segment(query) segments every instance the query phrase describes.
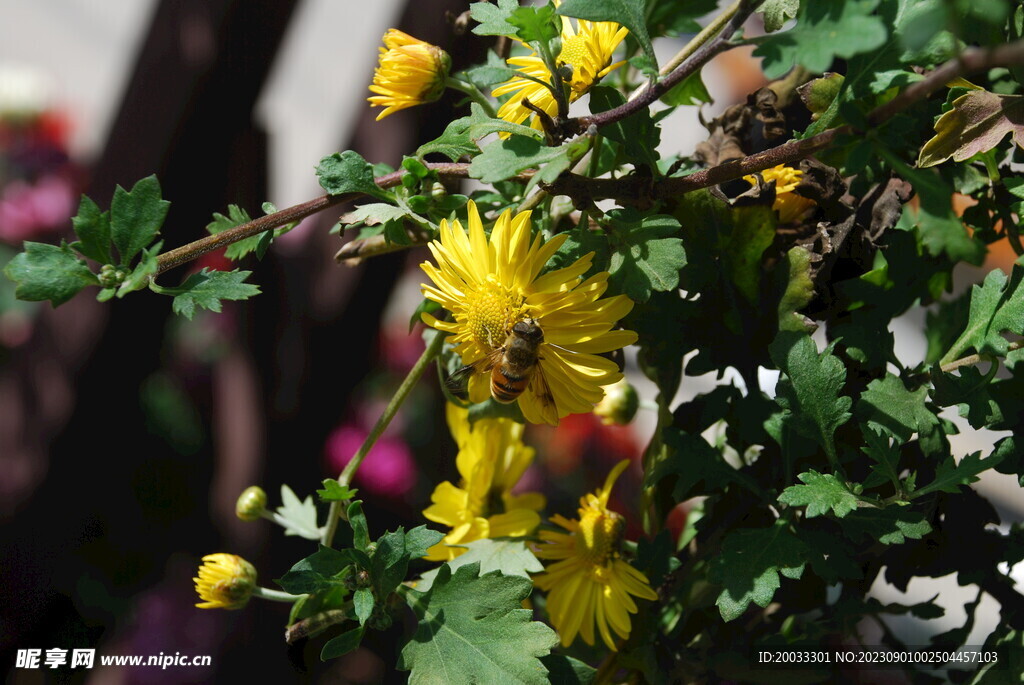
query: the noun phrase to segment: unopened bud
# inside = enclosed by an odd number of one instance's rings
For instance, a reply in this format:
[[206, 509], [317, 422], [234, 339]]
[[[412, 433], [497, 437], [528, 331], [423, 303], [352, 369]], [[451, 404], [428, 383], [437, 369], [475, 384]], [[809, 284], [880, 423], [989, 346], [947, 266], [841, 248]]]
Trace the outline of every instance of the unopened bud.
[[602, 421], [606, 425], [625, 425], [631, 422], [637, 413], [639, 406], [639, 396], [635, 389], [624, 377], [616, 383], [606, 387], [604, 397], [595, 407], [593, 411]]
[[236, 514], [239, 519], [246, 521], [253, 521], [259, 519], [265, 510], [267, 502], [267, 496], [263, 489], [257, 486], [250, 486], [243, 491], [236, 502]]

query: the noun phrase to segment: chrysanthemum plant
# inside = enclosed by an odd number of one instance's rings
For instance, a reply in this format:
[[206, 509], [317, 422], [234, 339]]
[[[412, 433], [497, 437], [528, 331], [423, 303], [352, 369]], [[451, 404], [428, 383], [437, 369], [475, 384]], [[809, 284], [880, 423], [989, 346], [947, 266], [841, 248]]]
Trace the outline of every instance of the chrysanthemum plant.
[[[358, 200], [341, 227], [359, 234], [338, 253], [343, 261], [428, 244], [422, 306], [410, 316], [429, 325], [425, 351], [346, 470], [317, 491], [323, 509], [283, 488], [283, 506], [269, 512], [261, 492], [246, 491], [239, 516], [266, 517], [320, 544], [266, 590], [255, 584], [255, 570], [230, 555], [214, 555], [195, 582], [206, 607], [238, 608], [252, 595], [293, 602], [288, 639], [324, 639], [323, 659], [341, 656], [402, 615], [416, 616], [397, 664], [416, 682], [778, 682], [755, 656], [766, 648], [901, 644], [889, 620], [898, 615], [919, 621], [917, 643], [956, 649], [967, 639], [983, 596], [996, 599], [1001, 617], [984, 641], [1018, 663], [1024, 646], [1024, 600], [1006, 571], [1024, 558], [1024, 529], [999, 515], [972, 485], [989, 470], [1024, 479], [1024, 259], [1018, 228], [1023, 198], [1024, 10], [1017, 2], [738, 0], [727, 7], [677, 0], [570, 0], [538, 6], [500, 0], [470, 5], [468, 39], [495, 45], [486, 62], [451, 74], [446, 53], [398, 31], [388, 32], [369, 100], [386, 114], [434, 101], [447, 86], [467, 94], [444, 133], [407, 156], [398, 170], [382, 169], [350, 150], [325, 157], [317, 170], [325, 196], [253, 219], [237, 206], [213, 218], [208, 238], [164, 252], [157, 236], [168, 207], [153, 176], [115, 193], [108, 212], [83, 197], [70, 244], [29, 244], [5, 269], [22, 299], [62, 303], [92, 285], [104, 300], [144, 288], [173, 297], [172, 309], [186, 316], [258, 293], [248, 271], [198, 271], [174, 287], [162, 274], [223, 245], [232, 259], [263, 254], [274, 237], [308, 215]], [[434, 360], [440, 368], [461, 481], [439, 484], [423, 513], [433, 526], [391, 531], [374, 541], [350, 481], [370, 447]], [[577, 511], [548, 511], [543, 495], [513, 490], [531, 460], [544, 460], [544, 445], [524, 445], [523, 422], [557, 424], [570, 414], [598, 410], [609, 420], [628, 421], [639, 403], [657, 423], [644, 453], [635, 455], [644, 477], [641, 499], [616, 505], [608, 498], [623, 467], [592, 475]], [[714, 56], [748, 45], [760, 59], [767, 85], [706, 123], [708, 137], [687, 157], [659, 148], [676, 110], [709, 103], [701, 72]], [[882, 580], [904, 590], [912, 578], [952, 575], [974, 589], [962, 625], [936, 635], [927, 622], [945, 611], [934, 599], [910, 606], [884, 603], [868, 592]], [[1018, 260], [966, 289], [960, 264], [982, 266], [993, 244], [1008, 245]], [[634, 349], [626, 378], [644, 374], [657, 388], [648, 397], [625, 399], [618, 349]], [[923, 322], [922, 353], [897, 352], [896, 316]], [[948, 440], [965, 423], [978, 432], [979, 451], [963, 453]], [[949, 679], [986, 683], [1006, 672], [974, 667]], [[800, 670], [800, 682], [833, 681], [837, 665]], [[687, 378], [710, 374], [719, 379], [713, 390], [693, 396]], [[643, 523], [639, 539], [625, 540], [626, 516]], [[661, 64], [654, 41], [683, 48]], [[666, 523], [682, 509], [688, 515], [681, 531]], [[468, 195], [455, 192], [465, 177], [478, 181]]]

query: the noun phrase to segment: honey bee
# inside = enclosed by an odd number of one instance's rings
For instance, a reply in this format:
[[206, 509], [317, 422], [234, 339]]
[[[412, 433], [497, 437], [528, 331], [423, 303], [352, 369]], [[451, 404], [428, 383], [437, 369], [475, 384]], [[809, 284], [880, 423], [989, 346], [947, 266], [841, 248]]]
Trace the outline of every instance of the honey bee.
[[490, 373], [490, 394], [497, 402], [508, 404], [516, 401], [532, 382], [535, 393], [544, 407], [553, 407], [554, 401], [540, 368], [540, 346], [544, 341], [544, 334], [536, 320], [528, 318], [514, 324], [504, 344], [476, 362], [463, 367], [448, 379], [447, 384], [450, 389], [464, 392], [470, 376], [474, 373]]

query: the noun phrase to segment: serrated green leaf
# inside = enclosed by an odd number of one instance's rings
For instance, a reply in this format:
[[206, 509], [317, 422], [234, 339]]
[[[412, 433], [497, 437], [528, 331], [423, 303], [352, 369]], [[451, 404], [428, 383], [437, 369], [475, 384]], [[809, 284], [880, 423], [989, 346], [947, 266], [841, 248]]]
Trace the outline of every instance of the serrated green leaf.
[[312, 496], [307, 496], [304, 500], [300, 500], [288, 485], [281, 484], [281, 499], [282, 503], [276, 510], [276, 519], [285, 529], [285, 535], [294, 535], [313, 540], [320, 540], [321, 531], [317, 523], [316, 508]]
[[888, 36], [885, 24], [880, 17], [872, 15], [880, 0], [850, 0], [842, 3], [816, 2], [801, 3], [795, 27], [785, 32], [770, 35], [756, 41], [759, 45], [753, 55], [763, 58], [762, 67], [769, 80], [780, 77], [798, 63], [812, 72], [821, 73], [829, 68], [836, 57], [846, 58], [875, 50], [884, 44]]
[[[256, 252], [258, 257], [262, 257], [273, 238], [287, 231], [290, 227], [284, 227], [277, 229], [271, 229], [230, 244], [225, 251], [225, 257], [233, 261], [241, 259], [251, 253]], [[213, 220], [205, 228], [212, 236], [234, 227], [250, 222], [251, 218], [245, 210], [231, 203], [228, 208], [228, 215], [213, 213]]]
[[316, 492], [322, 501], [344, 501], [353, 499], [358, 491], [342, 485], [336, 479], [323, 479], [324, 489], [318, 489]]
[[705, 104], [713, 104], [714, 101], [702, 79], [702, 71], [696, 71], [676, 85], [659, 99], [669, 106], [687, 106]]
[[858, 507], [858, 499], [834, 474], [822, 474], [812, 469], [797, 476], [805, 484], [787, 487], [779, 496], [778, 501], [791, 506], [806, 506], [806, 517], [811, 518], [824, 514], [831, 510], [836, 517], [842, 518]]
[[646, 302], [653, 292], [670, 292], [679, 287], [679, 272], [686, 264], [686, 252], [679, 234], [680, 224], [676, 219], [668, 215], [642, 216], [634, 210], [613, 210], [607, 214], [614, 224], [609, 243], [612, 250], [609, 261], [610, 283], [620, 292], [624, 293], [636, 302]]
[[596, 669], [581, 661], [561, 654], [550, 654], [540, 659], [548, 671], [548, 682], [552, 685], [588, 685], [593, 682], [596, 673]]
[[546, 43], [559, 36], [559, 28], [554, 24], [555, 10], [551, 3], [538, 7], [521, 7], [513, 11], [509, 16], [506, 21], [516, 27], [515, 36], [525, 43]]
[[752, 305], [758, 305], [761, 293], [762, 258], [765, 251], [772, 243], [775, 237], [777, 220], [773, 209], [766, 205], [744, 207], [736, 207], [731, 210], [732, 221], [728, 231], [720, 237], [719, 247], [727, 274], [736, 287]]
[[[860, 449], [871, 458], [875, 463], [872, 468], [879, 481], [892, 483], [895, 488], [899, 489], [899, 446], [897, 442], [890, 444], [888, 431], [877, 431], [863, 426], [864, 446]], [[865, 481], [865, 487], [869, 487], [869, 483]]]
[[548, 684], [548, 672], [539, 658], [546, 656], [557, 640], [555, 633], [546, 625], [531, 620], [533, 612], [521, 608], [521, 602], [532, 592], [532, 582], [519, 576], [505, 576], [496, 572], [480, 576], [476, 564], [460, 567], [453, 575], [448, 566], [442, 566], [429, 592], [408, 591], [405, 597], [419, 620], [416, 632], [401, 652], [398, 669], [411, 671], [409, 685], [423, 685], [443, 682]]
[[779, 574], [792, 579], [800, 579], [809, 556], [809, 550], [803, 542], [795, 536], [784, 521], [779, 520], [772, 527], [755, 529], [734, 529], [723, 540], [721, 554], [713, 560], [710, 575], [711, 581], [724, 586], [716, 601], [723, 620], [730, 621], [741, 616], [752, 601], [762, 607], [766, 607], [780, 586]]
[[94, 201], [84, 195], [81, 198], [77, 214], [72, 219], [73, 228], [79, 239], [70, 246], [86, 257], [93, 259], [101, 264], [114, 263], [110, 251], [111, 239], [110, 212], [102, 212]]
[[541, 181], [551, 182], [585, 152], [589, 143], [584, 139], [579, 139], [558, 147], [548, 147], [536, 139], [519, 136], [511, 136], [506, 139], [493, 142], [485, 147], [482, 153], [474, 158], [469, 168], [470, 177], [478, 179], [485, 183], [493, 183], [511, 178], [523, 171], [533, 168], [541, 169], [531, 180], [531, 184]]
[[367, 551], [370, 542], [367, 520], [361, 505], [361, 501], [357, 500], [350, 503], [347, 509], [347, 520], [353, 532], [353, 544], [356, 549], [363, 551]]
[[428, 529], [424, 526], [420, 526], [406, 533], [402, 527], [386, 533], [377, 540], [377, 545], [371, 558], [371, 578], [378, 597], [385, 598], [399, 586], [405, 579], [410, 559], [423, 557], [429, 548], [443, 539], [444, 535], [439, 532]]
[[157, 178], [152, 175], [137, 181], [131, 191], [126, 191], [120, 186], [116, 187], [112, 201], [110, 213], [110, 230], [111, 238], [118, 251], [122, 265], [127, 266], [136, 255], [153, 241], [161, 228], [171, 203], [161, 199], [161, 189]]
[[[116, 290], [117, 297], [122, 298], [128, 293], [141, 289], [152, 284], [152, 280], [157, 274], [159, 267], [157, 260], [164, 241], [159, 241], [151, 246], [142, 250], [141, 255], [131, 272]], [[158, 293], [162, 290], [154, 288]]]
[[883, 431], [897, 438], [904, 443], [908, 441], [914, 433], [928, 433], [940, 424], [937, 417], [926, 405], [928, 398], [928, 388], [923, 386], [913, 391], [907, 389], [902, 380], [893, 374], [887, 374], [882, 378], [873, 380], [863, 392], [857, 405], [857, 414], [867, 421], [868, 426]]
[[957, 493], [960, 487], [977, 481], [979, 473], [998, 466], [1004, 457], [1003, 453], [995, 452], [985, 459], [981, 459], [981, 451], [966, 455], [958, 463], [951, 456], [937, 468], [934, 480], [930, 483], [910, 493], [909, 498], [917, 498], [933, 492]]
[[[468, 564], [479, 564], [479, 573], [483, 575], [498, 570], [505, 575], [512, 575], [530, 578], [529, 574], [543, 571], [543, 566], [522, 540], [504, 540], [482, 539], [462, 545], [467, 551], [445, 564], [453, 571]], [[416, 585], [416, 591], [425, 592], [431, 588], [441, 567], [423, 573]]]
[[850, 417], [851, 398], [839, 394], [846, 377], [846, 371], [841, 361], [827, 350], [819, 355], [812, 339], [805, 334], [781, 331], [769, 347], [771, 358], [782, 372], [789, 378], [789, 383], [779, 383], [777, 403], [794, 415], [794, 426], [801, 434], [818, 442], [834, 462], [838, 459], [834, 441], [834, 430], [846, 422]]
[[663, 430], [664, 456], [645, 474], [644, 487], [654, 487], [666, 478], [674, 478], [672, 485], [672, 499], [676, 502], [681, 502], [696, 496], [707, 495], [720, 491], [730, 483], [737, 480], [736, 470], [724, 461], [720, 452], [709, 445], [707, 441], [698, 435], [692, 435], [671, 426]]
[[[648, 109], [644, 108], [636, 113], [616, 122], [603, 126], [600, 130], [603, 135], [622, 146], [622, 151], [632, 163], [656, 169], [659, 157], [658, 148], [661, 130], [655, 123]], [[595, 86], [590, 93], [590, 107], [592, 114], [608, 111], [625, 103], [626, 99], [618, 90], [605, 86]]]
[[931, 526], [922, 514], [907, 507], [889, 506], [883, 509], [861, 508], [840, 520], [842, 528], [852, 540], [867, 538], [887, 545], [902, 544], [908, 539], [920, 539], [932, 530]]
[[954, 213], [951, 202], [952, 189], [934, 172], [913, 169], [886, 148], [877, 148], [879, 153], [893, 168], [897, 173], [912, 184], [920, 200], [919, 208], [915, 213], [913, 209], [909, 211], [921, 233], [921, 240], [930, 254], [937, 256], [946, 255], [953, 261], [964, 261], [974, 264], [981, 264], [986, 251], [984, 245], [970, 234], [960, 218]]
[[496, 4], [489, 2], [478, 2], [470, 4], [470, 17], [479, 23], [471, 31], [477, 35], [497, 35], [511, 36], [516, 34], [516, 26], [508, 22], [512, 13], [519, 8], [518, 0], [497, 0]]
[[797, 12], [800, 6], [800, 0], [768, 0], [762, 4], [758, 10], [763, 16], [765, 32], [772, 33], [781, 29], [785, 22], [796, 17]]
[[972, 286], [968, 319], [966, 328], [943, 358], [941, 363], [949, 363], [971, 349], [983, 354], [1006, 355], [1009, 351], [1009, 342], [1000, 334], [1007, 332], [1019, 335], [1024, 334], [1024, 266], [1015, 265], [1009, 278], [998, 268], [987, 275], [983, 284]]
[[353, 608], [355, 616], [358, 620], [361, 627], [365, 624], [372, 614], [375, 604], [373, 592], [367, 588], [359, 588], [353, 594]]
[[787, 277], [785, 289], [778, 305], [779, 329], [801, 333], [811, 333], [815, 325], [798, 312], [811, 302], [815, 294], [814, 283], [811, 277], [811, 266], [810, 253], [802, 247], [797, 246], [790, 249], [786, 255], [779, 274]]
[[26, 301], [38, 301], [49, 300], [54, 307], [66, 302], [88, 285], [99, 285], [99, 281], [86, 264], [66, 245], [59, 246], [25, 241], [23, 252], [17, 254], [4, 268], [4, 273], [8, 278], [16, 283], [15, 295], [18, 299]]
[[175, 313], [183, 315], [188, 319], [192, 318], [197, 307], [204, 308], [214, 312], [221, 312], [221, 300], [243, 300], [260, 293], [259, 286], [243, 282], [252, 272], [235, 270], [230, 272], [220, 271], [211, 271], [204, 268], [199, 272], [192, 274], [177, 288], [158, 288], [157, 292], [173, 296], [172, 308]]
[[324, 644], [320, 657], [322, 661], [324, 661], [342, 656], [352, 651], [358, 647], [364, 634], [364, 629], [361, 625], [333, 638]]
[[627, 28], [652, 62], [648, 73], [657, 73], [657, 57], [652, 45], [646, 22], [646, 0], [564, 0], [559, 6], [557, 11], [559, 15], [592, 21], [608, 21], [615, 22]]
[[319, 544], [317, 551], [294, 564], [291, 569], [275, 582], [287, 592], [294, 594], [312, 594], [343, 585], [345, 576], [342, 572], [348, 567], [359, 564], [359, 559], [354, 550], [336, 550]]
[[359, 193], [386, 200], [391, 195], [375, 184], [373, 167], [364, 158], [354, 151], [348, 150], [341, 153], [337, 153], [324, 157], [318, 165], [316, 171], [321, 187], [330, 195], [334, 195], [346, 193]]

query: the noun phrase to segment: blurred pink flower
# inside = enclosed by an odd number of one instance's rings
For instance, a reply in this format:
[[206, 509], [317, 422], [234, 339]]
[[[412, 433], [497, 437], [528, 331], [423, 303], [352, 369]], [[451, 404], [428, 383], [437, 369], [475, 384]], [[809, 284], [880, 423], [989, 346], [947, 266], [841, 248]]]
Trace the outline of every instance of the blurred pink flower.
[[[373, 494], [390, 497], [401, 497], [409, 493], [416, 483], [416, 467], [408, 446], [400, 440], [385, 434], [375, 443], [356, 473], [353, 484]], [[325, 453], [327, 464], [332, 476], [337, 476], [360, 447], [367, 436], [367, 431], [348, 423], [336, 429], [326, 440]]]
[[32, 238], [39, 233], [58, 227], [69, 219], [74, 212], [75, 192], [70, 181], [64, 177], [51, 175], [42, 177], [33, 186], [19, 180], [10, 183], [4, 188], [0, 203], [0, 240], [13, 243]]

